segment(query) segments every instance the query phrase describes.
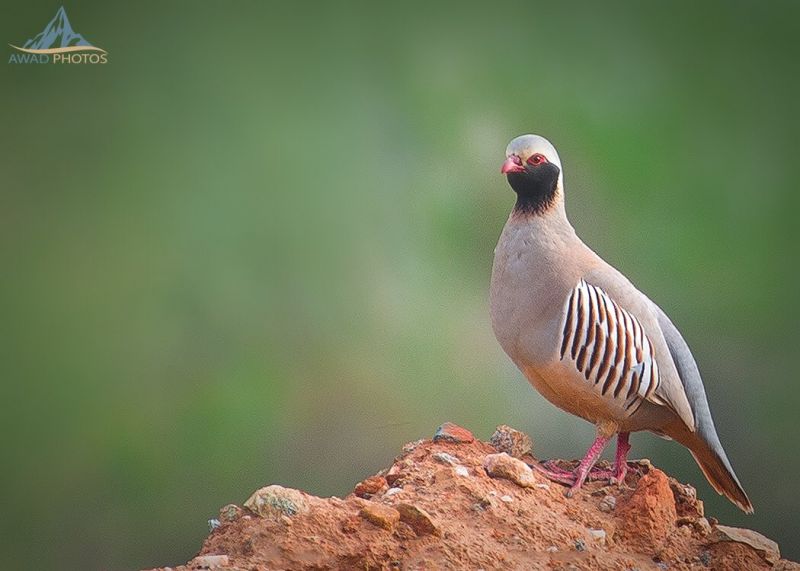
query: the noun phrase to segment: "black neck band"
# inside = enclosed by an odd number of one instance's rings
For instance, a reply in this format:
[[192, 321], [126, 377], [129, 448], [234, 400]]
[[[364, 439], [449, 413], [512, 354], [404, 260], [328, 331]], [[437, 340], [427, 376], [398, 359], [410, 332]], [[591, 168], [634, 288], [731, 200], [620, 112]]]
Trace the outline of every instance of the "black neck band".
[[551, 163], [546, 163], [536, 166], [526, 165], [525, 170], [521, 172], [514, 172], [508, 173], [507, 177], [510, 185], [517, 194], [517, 201], [513, 210], [524, 213], [538, 214], [547, 210], [554, 203], [560, 170], [557, 166]]

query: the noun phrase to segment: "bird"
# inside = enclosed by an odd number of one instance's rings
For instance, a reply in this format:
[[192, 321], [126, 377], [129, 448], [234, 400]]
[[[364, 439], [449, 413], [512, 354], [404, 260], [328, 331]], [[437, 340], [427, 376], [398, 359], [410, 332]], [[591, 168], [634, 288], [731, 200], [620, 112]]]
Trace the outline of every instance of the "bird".
[[[548, 463], [534, 466], [551, 479], [567, 485], [566, 495], [572, 497], [588, 479], [608, 478], [611, 483], [622, 483], [628, 470], [629, 434], [646, 430], [686, 446], [713, 488], [748, 514], [754, 510], [729, 461], [716, 431], [699, 369], [686, 341], [663, 310], [581, 240], [566, 216], [563, 168], [555, 147], [545, 137], [529, 134], [514, 138], [507, 146], [501, 169], [517, 199], [496, 245], [492, 269], [489, 302], [493, 332], [502, 348], [538, 392], [556, 406], [595, 425], [596, 437], [577, 467], [570, 472]], [[594, 465], [614, 435], [618, 439], [612, 470], [600, 470]]]

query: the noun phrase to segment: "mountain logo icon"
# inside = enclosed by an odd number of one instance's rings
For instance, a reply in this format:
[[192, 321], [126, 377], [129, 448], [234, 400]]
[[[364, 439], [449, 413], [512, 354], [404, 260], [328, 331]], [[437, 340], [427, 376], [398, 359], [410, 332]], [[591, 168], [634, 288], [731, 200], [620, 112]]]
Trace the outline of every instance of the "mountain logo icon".
[[[63, 5], [57, 11], [44, 30], [32, 38], [27, 40], [21, 47], [13, 44], [8, 45], [24, 54], [30, 54], [30, 57], [12, 56], [8, 63], [50, 63], [52, 58], [52, 63], [107, 63], [107, 52], [103, 49], [93, 45], [81, 34], [74, 31], [70, 23]], [[82, 54], [76, 52], [88, 52]]]

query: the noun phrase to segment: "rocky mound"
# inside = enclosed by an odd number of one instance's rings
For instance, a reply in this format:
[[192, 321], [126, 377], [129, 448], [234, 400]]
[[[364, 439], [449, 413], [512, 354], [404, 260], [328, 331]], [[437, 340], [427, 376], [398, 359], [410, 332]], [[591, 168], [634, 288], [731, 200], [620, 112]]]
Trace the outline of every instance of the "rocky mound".
[[[633, 462], [623, 486], [611, 486], [606, 482], [589, 482], [573, 499], [564, 498], [562, 486], [547, 480], [527, 465], [534, 462], [530, 437], [501, 425], [488, 443], [477, 440], [466, 430], [446, 422], [431, 439], [406, 444], [392, 466], [359, 483], [347, 498], [319, 498], [297, 490], [274, 485], [259, 489], [241, 506], [224, 506], [198, 556], [175, 571], [206, 569], [251, 571], [353, 569], [448, 569], [681, 570], [800, 570], [798, 564], [781, 559], [777, 544], [756, 532], [724, 526], [706, 516], [693, 488], [669, 477], [645, 460]], [[563, 468], [573, 468], [576, 462], [560, 462]]]

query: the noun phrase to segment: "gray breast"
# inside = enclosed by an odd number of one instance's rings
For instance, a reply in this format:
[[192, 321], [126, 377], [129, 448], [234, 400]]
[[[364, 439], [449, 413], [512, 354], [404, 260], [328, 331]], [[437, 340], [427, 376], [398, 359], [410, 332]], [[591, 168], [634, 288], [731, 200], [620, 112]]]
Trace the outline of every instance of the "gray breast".
[[532, 225], [509, 225], [504, 230], [495, 252], [490, 295], [490, 307], [494, 332], [502, 347], [517, 364], [523, 362], [529, 365], [548, 362], [556, 357], [558, 348], [556, 337], [561, 321], [561, 314], [564, 296], [571, 286], [562, 286], [558, 269], [561, 260], [550, 245], [535, 234], [537, 229]]

